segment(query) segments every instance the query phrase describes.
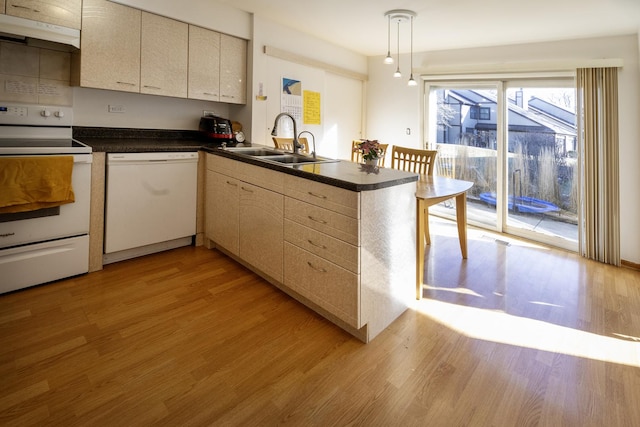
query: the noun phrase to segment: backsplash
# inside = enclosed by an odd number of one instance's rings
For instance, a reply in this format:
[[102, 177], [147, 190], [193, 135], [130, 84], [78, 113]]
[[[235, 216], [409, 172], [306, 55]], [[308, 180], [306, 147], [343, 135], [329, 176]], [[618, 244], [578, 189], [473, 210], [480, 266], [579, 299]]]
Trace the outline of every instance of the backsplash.
[[0, 41], [0, 100], [27, 103], [35, 103], [49, 105], [56, 105], [73, 106], [73, 91], [70, 85], [70, 73], [71, 53], [30, 46], [19, 43]]

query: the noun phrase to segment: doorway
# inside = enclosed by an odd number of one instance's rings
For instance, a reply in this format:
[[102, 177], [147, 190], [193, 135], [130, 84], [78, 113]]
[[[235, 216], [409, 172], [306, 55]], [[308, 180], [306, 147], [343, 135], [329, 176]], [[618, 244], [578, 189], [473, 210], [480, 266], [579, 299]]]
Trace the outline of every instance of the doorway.
[[[441, 82], [431, 81], [425, 83], [427, 148], [436, 148], [438, 152], [436, 174], [474, 182], [467, 199], [467, 211], [470, 224], [496, 231], [511, 234], [574, 251], [578, 251], [579, 203], [578, 154], [575, 106], [575, 91], [573, 78], [560, 78], [546, 79], [533, 78], [487, 81]], [[429, 211], [434, 214], [454, 218], [456, 205], [444, 202]]]

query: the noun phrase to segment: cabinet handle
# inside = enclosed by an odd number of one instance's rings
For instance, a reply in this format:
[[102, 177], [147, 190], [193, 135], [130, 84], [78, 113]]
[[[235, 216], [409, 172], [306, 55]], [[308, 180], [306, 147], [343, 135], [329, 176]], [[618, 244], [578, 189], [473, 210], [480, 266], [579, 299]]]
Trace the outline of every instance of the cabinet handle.
[[127, 82], [117, 81], [116, 83], [125, 85], [134, 86], [135, 86], [135, 83], [131, 83]]
[[214, 96], [218, 96], [219, 95], [215, 93], [203, 92], [204, 95]]
[[20, 5], [12, 5], [12, 7], [17, 8], [28, 10], [32, 11], [33, 12], [39, 13], [40, 11], [39, 10], [24, 6]]
[[145, 88], [160, 90], [163, 88], [155, 86], [147, 85], [142, 86]]
[[227, 184], [231, 185], [235, 187], [237, 187], [237, 183], [232, 182], [227, 180], [226, 183]]
[[319, 244], [314, 243], [312, 240], [308, 239], [308, 243], [312, 245], [313, 246], [326, 250], [328, 248], [325, 245]]
[[253, 193], [253, 191], [243, 186], [241, 186], [241, 189], [247, 192], [252, 193]]
[[319, 267], [314, 266], [311, 262], [307, 261], [308, 266], [317, 271], [322, 273], [326, 273], [327, 271], [326, 269]]
[[327, 222], [323, 220], [315, 218], [312, 216], [308, 216], [309, 219], [315, 222], [317, 222], [323, 224], [327, 224]]
[[323, 199], [327, 199], [327, 196], [322, 195], [313, 193], [314, 192], [309, 191], [308, 194], [315, 197]]

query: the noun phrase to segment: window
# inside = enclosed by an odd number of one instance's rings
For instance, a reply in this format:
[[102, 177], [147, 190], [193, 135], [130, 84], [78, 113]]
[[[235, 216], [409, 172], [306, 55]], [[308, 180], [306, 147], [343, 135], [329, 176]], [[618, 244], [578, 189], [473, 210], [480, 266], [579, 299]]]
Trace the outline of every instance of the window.
[[490, 108], [486, 107], [472, 106], [470, 110], [470, 117], [471, 119], [482, 120], [490, 120]]

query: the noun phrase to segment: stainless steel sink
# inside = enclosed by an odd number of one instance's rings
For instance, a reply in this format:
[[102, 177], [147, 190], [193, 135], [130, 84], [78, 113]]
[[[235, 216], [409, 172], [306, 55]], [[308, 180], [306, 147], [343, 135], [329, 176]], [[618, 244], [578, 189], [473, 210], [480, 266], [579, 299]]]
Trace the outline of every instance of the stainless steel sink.
[[224, 150], [245, 156], [253, 157], [266, 162], [287, 165], [297, 165], [336, 162], [340, 160], [330, 158], [320, 157], [315, 158], [309, 155], [296, 154], [268, 148], [246, 147], [229, 147]]
[[246, 147], [229, 147], [224, 150], [244, 155], [255, 157], [271, 156], [284, 154], [284, 152], [273, 149], [266, 148]]

